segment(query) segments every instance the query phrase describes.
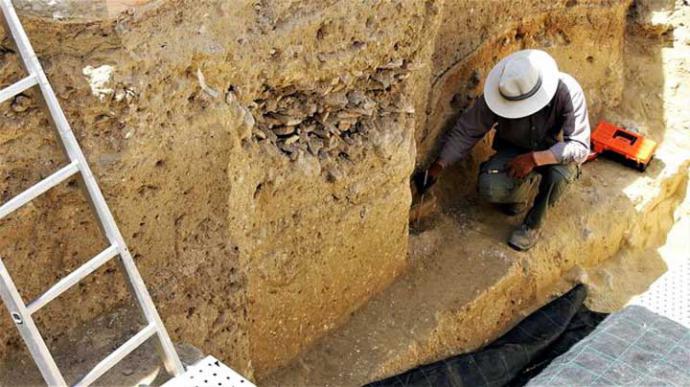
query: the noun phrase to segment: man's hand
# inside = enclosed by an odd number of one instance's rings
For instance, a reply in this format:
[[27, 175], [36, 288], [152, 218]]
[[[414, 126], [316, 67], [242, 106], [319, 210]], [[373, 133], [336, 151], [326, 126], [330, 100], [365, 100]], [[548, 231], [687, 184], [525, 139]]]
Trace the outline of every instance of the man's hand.
[[508, 175], [512, 177], [512, 178], [521, 179], [527, 176], [537, 165], [532, 153], [531, 152], [520, 155], [516, 157], [512, 160], [507, 163], [506, 168]]
[[439, 162], [435, 161], [428, 170], [419, 172], [415, 174], [413, 178], [417, 191], [421, 195], [423, 194], [435, 184], [439, 176], [443, 169], [443, 165]]

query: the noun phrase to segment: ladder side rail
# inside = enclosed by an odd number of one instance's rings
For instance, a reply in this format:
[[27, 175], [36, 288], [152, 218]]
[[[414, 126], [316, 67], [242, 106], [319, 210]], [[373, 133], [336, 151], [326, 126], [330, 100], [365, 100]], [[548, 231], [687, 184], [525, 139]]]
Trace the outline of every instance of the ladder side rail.
[[117, 246], [120, 253], [120, 261], [128, 277], [128, 283], [148, 323], [156, 324], [159, 346], [166, 370], [174, 376], [184, 373], [184, 369], [147, 289], [122, 236], [99, 188], [92, 172], [79, 146], [77, 141], [42, 68], [16, 13], [8, 0], [0, 0], [3, 12], [15, 44], [20, 52], [27, 71], [36, 75], [39, 85], [51, 117], [60, 136], [66, 153], [71, 161], [77, 161], [80, 165], [82, 178], [88, 194], [87, 196], [97, 214], [105, 235], [112, 245]]
[[[7, 36], [11, 41], [15, 41], [13, 30], [10, 21], [10, 14], [16, 14], [14, 7], [11, 0], [0, 0], [0, 9], [2, 12], [3, 16], [0, 20], [5, 30]], [[30, 71], [26, 66], [24, 60], [20, 62], [27, 74], [27, 77], [32, 77], [33, 75]], [[19, 57], [23, 59], [23, 54], [17, 46]], [[34, 76], [34, 81], [37, 85], [38, 80]]]
[[[12, 4], [12, 0], [0, 0], [0, 6], [4, 17], [0, 19], [10, 40], [14, 43], [21, 59], [21, 63], [25, 70], [34, 80], [36, 85], [39, 85], [39, 79], [36, 72], [36, 69], [45, 76], [39, 61], [17, 14]], [[45, 96], [41, 95], [42, 98], [36, 98], [49, 113], [48, 117], [57, 133], [62, 139], [62, 135], [59, 131], [56, 120], [52, 115], [52, 110], [48, 105]], [[94, 213], [99, 214], [93, 202], [90, 198], [90, 194], [85, 186], [83, 176], [81, 176], [79, 187], [84, 191], [85, 196]], [[60, 144], [66, 157], [74, 164], [76, 159], [72, 157], [72, 152], [68, 150], [64, 141], [59, 141]], [[103, 223], [99, 217], [98, 225], [104, 235], [110, 240], [108, 232], [103, 226]], [[31, 66], [31, 63], [35, 63], [39, 66]], [[88, 164], [82, 163], [82, 165], [88, 168]], [[40, 94], [44, 90], [40, 87]], [[58, 110], [62, 109], [58, 105]]]
[[11, 5], [8, 6], [9, 0], [0, 0], [8, 27], [27, 71], [36, 76], [45, 104], [49, 111], [49, 115], [61, 139], [66, 154], [71, 162], [77, 161], [81, 168], [81, 174], [90, 198], [96, 204], [94, 208], [102, 225], [104, 233], [110, 241], [122, 248], [122, 243], [117, 243], [119, 233], [107, 205], [97, 205], [105, 202], [85, 157], [82, 152], [67, 120], [51, 87], [47, 78], [16, 13]]
[[185, 372], [183, 365], [155, 306], [133, 259], [129, 251], [125, 246], [125, 250], [120, 250], [120, 258], [118, 261], [127, 274], [128, 280], [127, 282], [131, 290], [137, 297], [139, 307], [149, 323], [153, 323], [157, 328], [157, 333], [158, 340], [156, 340], [157, 348], [160, 354], [167, 372], [173, 376], [177, 376]]
[[[45, 382], [50, 386], [68, 386], [65, 381], [38, 328], [28, 312], [20, 294], [0, 256], [0, 295], [16, 326], [39, 370]], [[0, 19], [8, 37], [11, 41], [15, 41], [9, 16], [15, 13], [10, 0], [0, 0], [0, 8], [4, 17]], [[24, 80], [31, 77], [37, 85], [38, 80], [26, 66], [22, 59], [22, 65], [28, 74]], [[20, 51], [20, 57], [24, 54]], [[17, 322], [17, 318], [22, 319]]]
[[30, 314], [29, 314], [23, 301], [8, 271], [0, 257], [0, 295], [12, 317], [21, 335], [37, 365], [44, 379], [49, 386], [65, 386], [67, 385]]

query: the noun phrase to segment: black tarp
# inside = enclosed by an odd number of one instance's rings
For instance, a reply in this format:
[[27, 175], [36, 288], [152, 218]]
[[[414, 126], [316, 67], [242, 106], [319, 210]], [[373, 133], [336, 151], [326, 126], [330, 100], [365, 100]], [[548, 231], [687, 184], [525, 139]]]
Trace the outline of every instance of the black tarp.
[[521, 386], [549, 364], [550, 360], [563, 353], [593, 330], [603, 319], [606, 315], [589, 311], [583, 304], [586, 297], [586, 287], [579, 285], [572, 290], [543, 307], [526, 318], [506, 334], [491, 344], [475, 352], [456, 356], [434, 363], [418, 367], [402, 374], [369, 384], [365, 387], [408, 387], [415, 386], [436, 387]]

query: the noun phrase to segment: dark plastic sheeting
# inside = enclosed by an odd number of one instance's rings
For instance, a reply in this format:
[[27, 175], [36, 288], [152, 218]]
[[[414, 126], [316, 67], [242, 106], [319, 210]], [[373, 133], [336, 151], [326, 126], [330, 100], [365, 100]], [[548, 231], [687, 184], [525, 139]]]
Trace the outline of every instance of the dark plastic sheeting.
[[564, 352], [590, 333], [607, 315], [591, 312], [582, 305], [586, 297], [586, 289], [580, 285], [526, 318], [514, 328], [496, 341], [484, 348], [475, 352], [456, 356], [434, 363], [418, 367], [402, 374], [367, 385], [367, 387], [404, 387], [419, 386], [432, 387], [521, 386], [547, 366], [553, 358]]

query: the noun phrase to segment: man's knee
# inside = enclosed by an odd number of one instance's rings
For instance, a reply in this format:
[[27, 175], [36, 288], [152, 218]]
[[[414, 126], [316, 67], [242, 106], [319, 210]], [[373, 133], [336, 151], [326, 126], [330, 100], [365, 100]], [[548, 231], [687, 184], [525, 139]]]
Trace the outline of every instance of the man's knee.
[[479, 194], [482, 199], [491, 203], [502, 204], [521, 203], [526, 202], [529, 196], [530, 187], [533, 186], [530, 179], [535, 179], [537, 176], [531, 176], [523, 180], [513, 179], [504, 172], [492, 173], [485, 171], [479, 174], [478, 188]]
[[540, 185], [544, 188], [550, 189], [551, 193], [549, 203], [550, 205], [554, 205], [562, 196], [568, 186], [576, 179], [577, 171], [577, 167], [566, 165], [552, 165], [554, 166], [549, 166], [543, 174], [544, 184]]
[[543, 174], [543, 179], [544, 177], [546, 183], [552, 185], [566, 185], [574, 181], [576, 177], [577, 171], [577, 167], [570, 165], [562, 165], [559, 164], [547, 166]]
[[491, 203], [508, 203], [507, 199], [508, 199], [512, 191], [514, 185], [506, 175], [502, 173], [494, 173], [484, 172], [479, 174], [478, 185], [478, 191], [481, 198]]

